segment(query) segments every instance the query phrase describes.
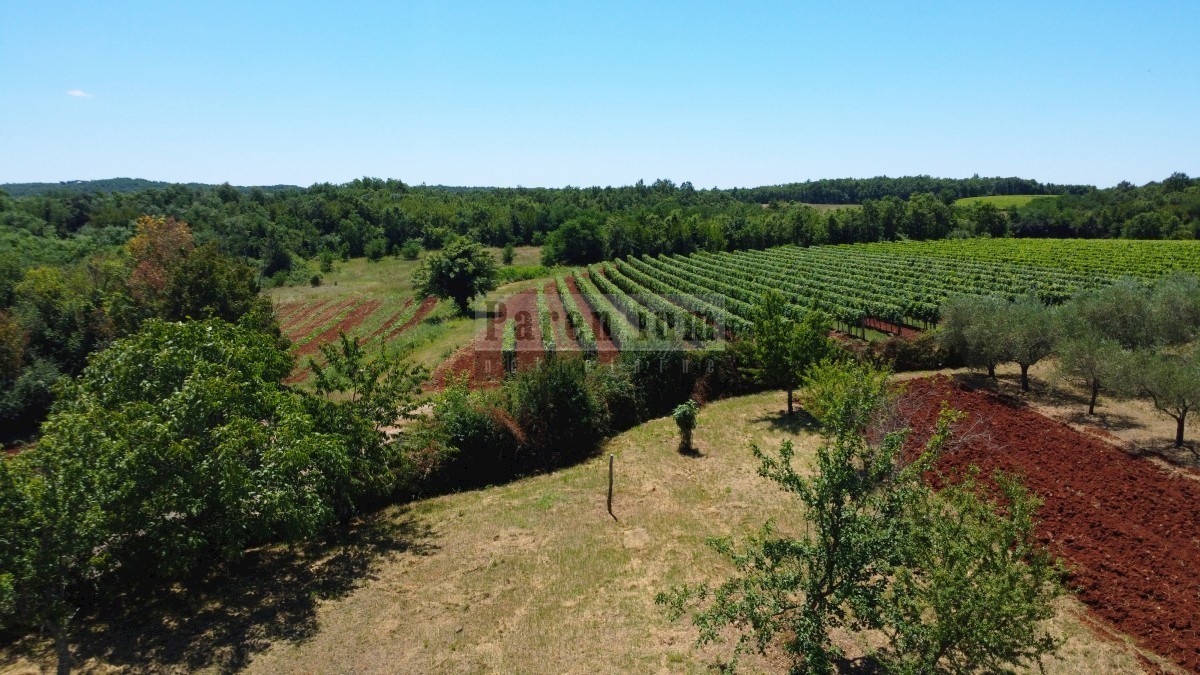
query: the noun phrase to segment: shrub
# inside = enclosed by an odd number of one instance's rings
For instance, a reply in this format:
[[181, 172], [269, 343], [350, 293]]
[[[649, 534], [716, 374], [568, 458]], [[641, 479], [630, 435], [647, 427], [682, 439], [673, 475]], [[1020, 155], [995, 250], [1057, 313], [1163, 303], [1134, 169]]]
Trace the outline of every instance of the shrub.
[[401, 257], [406, 260], [416, 260], [419, 256], [422, 250], [421, 242], [417, 239], [410, 239], [404, 243], [400, 250]]
[[367, 242], [364, 248], [364, 253], [370, 262], [378, 262], [386, 255], [388, 244], [386, 239], [378, 238]]
[[611, 428], [607, 407], [589, 382], [587, 366], [583, 360], [574, 358], [557, 358], [542, 362], [535, 367], [514, 374], [504, 387], [508, 408], [524, 435], [523, 449], [533, 453], [531, 459], [539, 469], [579, 460], [588, 455]]
[[680, 431], [680, 450], [686, 452], [692, 450], [692, 435], [697, 423], [697, 418], [699, 406], [694, 399], [690, 399], [674, 408], [672, 416]]
[[925, 333], [911, 338], [894, 336], [875, 344], [874, 353], [878, 360], [889, 365], [893, 371], [900, 372], [918, 370], [934, 370], [942, 368], [958, 366], [961, 362], [948, 350], [943, 346], [934, 333]]

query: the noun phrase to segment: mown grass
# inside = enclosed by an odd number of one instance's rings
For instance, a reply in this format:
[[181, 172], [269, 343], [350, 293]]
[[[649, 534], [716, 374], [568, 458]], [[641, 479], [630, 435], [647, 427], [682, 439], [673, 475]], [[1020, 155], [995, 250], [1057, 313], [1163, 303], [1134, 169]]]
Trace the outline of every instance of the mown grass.
[[1007, 208], [1024, 206], [1036, 199], [1046, 199], [1053, 198], [1053, 196], [1041, 195], [998, 195], [996, 196], [970, 197], [959, 199], [954, 202], [954, 206], [963, 207], [968, 207], [984, 203], [989, 203], [998, 208]]
[[[696, 632], [686, 620], [671, 622], [653, 602], [654, 594], [678, 583], [721, 580], [731, 567], [704, 542], [714, 536], [746, 537], [771, 518], [782, 532], [797, 534], [807, 527], [797, 502], [758, 475], [749, 444], [774, 447], [787, 438], [795, 443], [797, 468], [810, 467], [820, 440], [803, 416], [783, 417], [784, 395], [774, 392], [714, 402], [701, 410], [695, 435], [698, 457], [679, 454], [677, 429], [669, 417], [648, 422], [610, 440], [593, 460], [563, 470], [485, 489], [438, 497], [387, 509], [342, 538], [293, 551], [280, 547], [252, 552], [244, 566], [189, 593], [175, 592], [104, 625], [86, 627], [78, 636], [82, 670], [90, 672], [208, 670], [278, 673], [339, 672], [551, 672], [555, 673], [710, 672], [729, 654], [730, 643], [696, 647]], [[1047, 672], [1085, 675], [1144, 672], [1122, 636], [1097, 637], [1078, 602], [1065, 598], [1048, 629], [1066, 641], [1058, 655], [1046, 662]], [[0, 671], [35, 672], [53, 664], [52, 646], [43, 638], [0, 653]], [[743, 661], [743, 672], [783, 672], [788, 662], [776, 649]], [[614, 520], [605, 509], [609, 454], [615, 456]], [[865, 644], [844, 642], [850, 658], [864, 654]]]
[[[249, 666], [257, 672], [365, 671], [456, 672], [708, 672], [729, 654], [729, 644], [696, 647], [694, 630], [686, 621], [670, 622], [653, 602], [654, 594], [677, 583], [721, 579], [731, 568], [704, 543], [712, 536], [745, 537], [770, 517], [783, 532], [799, 533], [806, 526], [797, 502], [757, 475], [749, 443], [772, 447], [789, 438], [797, 446], [797, 466], [810, 466], [819, 439], [802, 420], [782, 417], [783, 394], [771, 393], [716, 402], [701, 410], [695, 436], [699, 457], [681, 456], [673, 420], [653, 420], [609, 441], [595, 460], [557, 472], [487, 489], [429, 499], [382, 515], [383, 522], [415, 520], [431, 536], [421, 548], [385, 556], [357, 592], [322, 605], [316, 612], [317, 630], [303, 642], [276, 641]], [[1132, 650], [1119, 640], [1098, 638], [1081, 620], [1081, 605], [1065, 599], [1050, 629], [1067, 641], [1059, 656], [1047, 663], [1049, 673], [1139, 672]], [[781, 671], [787, 667], [783, 655], [773, 650], [744, 662], [745, 672]], [[614, 519], [605, 510], [609, 454], [615, 455]], [[850, 656], [863, 654], [864, 644], [846, 643]]]

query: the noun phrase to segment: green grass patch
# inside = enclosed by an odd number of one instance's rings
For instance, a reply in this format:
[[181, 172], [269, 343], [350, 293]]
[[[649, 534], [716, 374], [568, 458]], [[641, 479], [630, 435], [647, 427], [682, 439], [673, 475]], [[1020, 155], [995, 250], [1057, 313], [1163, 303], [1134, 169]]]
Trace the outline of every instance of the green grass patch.
[[1042, 199], [1054, 199], [1055, 195], [998, 195], [994, 196], [970, 197], [956, 200], [953, 205], [959, 207], [967, 207], [974, 206], [979, 204], [988, 203], [998, 208], [1008, 208], [1024, 206], [1035, 200]]

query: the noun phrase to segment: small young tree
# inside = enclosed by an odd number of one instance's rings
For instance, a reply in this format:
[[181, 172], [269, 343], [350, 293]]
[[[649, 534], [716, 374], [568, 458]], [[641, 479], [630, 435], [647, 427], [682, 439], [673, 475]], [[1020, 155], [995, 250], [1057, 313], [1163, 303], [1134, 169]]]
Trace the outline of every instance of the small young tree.
[[513, 244], [510, 242], [503, 247], [502, 256], [502, 261], [504, 265], [512, 265], [515, 258], [515, 250]]
[[414, 286], [422, 293], [453, 300], [463, 315], [469, 314], [469, 303], [472, 298], [495, 289], [498, 283], [498, 270], [495, 259], [489, 251], [479, 243], [460, 237], [448, 243], [442, 250], [432, 252], [421, 262], [413, 276]]
[[693, 399], [689, 399], [678, 406], [672, 411], [672, 416], [680, 431], [680, 443], [679, 448], [681, 452], [691, 452], [693, 448], [693, 432], [696, 426], [699, 407], [698, 403]]
[[787, 411], [789, 415], [794, 413], [794, 392], [809, 367], [833, 353], [833, 347], [828, 337], [830, 326], [824, 315], [818, 312], [807, 312], [799, 322], [791, 318], [789, 306], [780, 292], [765, 293], [754, 308], [754, 326], [752, 338], [749, 344], [749, 366], [745, 369], [748, 375], [766, 387], [787, 390]]

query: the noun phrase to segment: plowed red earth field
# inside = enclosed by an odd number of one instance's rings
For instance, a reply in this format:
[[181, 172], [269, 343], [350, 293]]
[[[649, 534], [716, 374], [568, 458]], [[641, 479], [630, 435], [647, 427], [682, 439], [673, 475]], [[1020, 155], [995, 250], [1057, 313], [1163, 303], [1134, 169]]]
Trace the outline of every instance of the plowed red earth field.
[[909, 441], [913, 450], [925, 444], [944, 400], [970, 416], [955, 429], [963, 442], [940, 460], [938, 468], [952, 475], [974, 463], [986, 474], [998, 469], [1023, 476], [1026, 485], [1045, 501], [1039, 513], [1038, 537], [1069, 566], [1069, 585], [1094, 613], [1151, 650], [1194, 672], [1200, 670], [1200, 481], [1131, 456], [1113, 446], [987, 392], [965, 390], [944, 377], [910, 381], [900, 404], [914, 432]]
[[[517, 370], [531, 366], [544, 357], [540, 324], [536, 303], [536, 289], [515, 294], [500, 304], [484, 329], [473, 341], [442, 364], [432, 374], [429, 389], [442, 389], [449, 379], [466, 374], [468, 385], [473, 388], [499, 385], [504, 375], [502, 351], [503, 327], [510, 316], [516, 321], [517, 353]], [[556, 349], [558, 353], [578, 353], [579, 349], [554, 284], [546, 285], [547, 304], [555, 332]], [[581, 311], [586, 314], [597, 339], [599, 360], [604, 363], [612, 362], [619, 352], [588, 305], [574, 287], [571, 278], [568, 282], [573, 291], [573, 296]]]

